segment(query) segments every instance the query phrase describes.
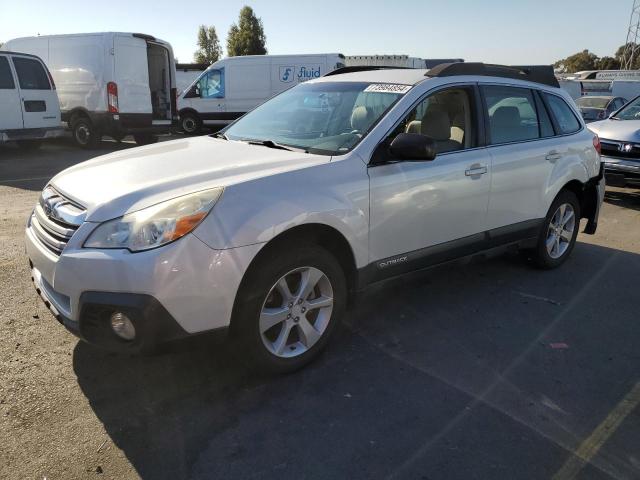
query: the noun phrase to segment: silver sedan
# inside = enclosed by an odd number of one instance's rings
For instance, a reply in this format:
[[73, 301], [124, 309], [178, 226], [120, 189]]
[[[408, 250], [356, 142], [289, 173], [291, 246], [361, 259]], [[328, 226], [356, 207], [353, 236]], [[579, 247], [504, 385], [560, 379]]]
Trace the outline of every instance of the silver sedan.
[[640, 96], [630, 102], [608, 119], [588, 124], [588, 128], [600, 137], [602, 153], [602, 159], [605, 169], [607, 183], [617, 186], [640, 185]]

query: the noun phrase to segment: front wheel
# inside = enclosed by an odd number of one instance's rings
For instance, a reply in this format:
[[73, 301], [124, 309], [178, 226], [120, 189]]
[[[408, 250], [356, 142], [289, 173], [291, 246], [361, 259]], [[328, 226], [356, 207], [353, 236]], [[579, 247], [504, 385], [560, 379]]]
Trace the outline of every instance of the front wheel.
[[187, 112], [180, 116], [180, 125], [185, 134], [190, 135], [197, 135], [201, 132], [202, 124], [201, 120], [196, 114], [191, 112]]
[[566, 261], [575, 245], [579, 227], [581, 215], [579, 202], [575, 194], [569, 191], [562, 191], [556, 198], [549, 210], [540, 233], [536, 247], [530, 253], [531, 258], [536, 266], [546, 269], [556, 268]]
[[302, 367], [316, 357], [325, 346], [345, 310], [347, 288], [344, 274], [336, 259], [327, 251], [317, 245], [283, 249], [263, 257], [255, 267], [239, 293], [234, 321], [234, 331], [238, 334], [242, 347], [239, 351], [252, 366], [264, 371], [275, 373], [290, 372]]

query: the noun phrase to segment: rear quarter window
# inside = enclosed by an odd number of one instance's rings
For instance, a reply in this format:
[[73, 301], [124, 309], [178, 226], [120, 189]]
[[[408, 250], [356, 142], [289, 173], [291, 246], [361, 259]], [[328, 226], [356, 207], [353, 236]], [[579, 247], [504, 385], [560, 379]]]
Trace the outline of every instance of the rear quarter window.
[[3, 56], [0, 56], [0, 89], [15, 89], [15, 85], [12, 74], [7, 57]]
[[21, 90], [50, 90], [51, 88], [47, 74], [41, 63], [34, 59], [19, 57], [13, 57], [13, 61], [16, 71]]
[[551, 113], [555, 119], [559, 130], [558, 134], [569, 134], [577, 132], [582, 127], [572, 110], [563, 99], [555, 95], [544, 93], [543, 94], [549, 106]]

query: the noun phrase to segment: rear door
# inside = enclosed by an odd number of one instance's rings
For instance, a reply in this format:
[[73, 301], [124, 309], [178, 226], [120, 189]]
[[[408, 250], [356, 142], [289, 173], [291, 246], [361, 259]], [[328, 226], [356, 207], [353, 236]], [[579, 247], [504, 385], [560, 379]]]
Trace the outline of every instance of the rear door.
[[44, 64], [38, 58], [29, 56], [12, 55], [12, 60], [18, 81], [23, 113], [24, 128], [41, 128], [54, 127], [60, 125], [60, 109], [56, 91]]
[[147, 44], [145, 40], [131, 35], [114, 35], [114, 80], [117, 86], [118, 98], [118, 108], [120, 113], [152, 114], [151, 94], [149, 82], [149, 76], [147, 52]]
[[527, 222], [544, 217], [547, 207], [545, 193], [545, 189], [553, 172], [556, 162], [560, 161], [563, 154], [563, 141], [555, 138], [551, 121], [542, 102], [535, 91], [527, 88], [501, 85], [482, 85], [488, 137], [487, 142], [492, 159], [492, 183], [488, 214], [488, 228], [492, 229], [520, 224], [524, 230], [529, 227]]
[[23, 121], [21, 103], [18, 87], [14, 79], [13, 72], [7, 55], [0, 55], [0, 131], [5, 130], [19, 129], [23, 128]]

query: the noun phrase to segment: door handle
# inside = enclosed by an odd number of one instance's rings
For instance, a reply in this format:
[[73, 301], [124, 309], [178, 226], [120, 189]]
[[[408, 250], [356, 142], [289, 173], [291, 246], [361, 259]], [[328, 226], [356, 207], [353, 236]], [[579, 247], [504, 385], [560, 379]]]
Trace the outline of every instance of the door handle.
[[553, 163], [560, 159], [562, 155], [556, 151], [555, 150], [551, 150], [546, 156], [545, 159], [548, 161]]
[[487, 167], [482, 165], [476, 164], [477, 165], [472, 165], [469, 169], [465, 170], [465, 175], [468, 176], [473, 176], [485, 174], [487, 173]]

